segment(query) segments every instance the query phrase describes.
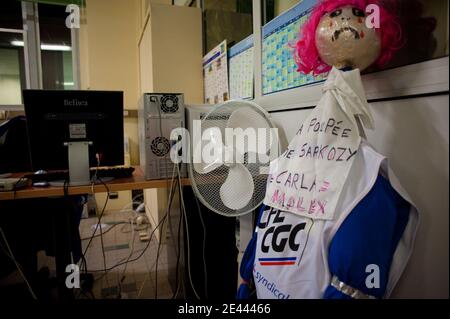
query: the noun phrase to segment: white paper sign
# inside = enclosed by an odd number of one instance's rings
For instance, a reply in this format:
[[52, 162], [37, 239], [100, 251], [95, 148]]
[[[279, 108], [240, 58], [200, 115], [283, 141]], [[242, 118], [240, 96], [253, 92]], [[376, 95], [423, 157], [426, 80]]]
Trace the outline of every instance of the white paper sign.
[[373, 120], [368, 110], [359, 71], [343, 72], [333, 68], [324, 86], [324, 93], [319, 103], [299, 129], [296, 135], [289, 145], [287, 150], [278, 158], [271, 162], [266, 194], [264, 204], [305, 217], [329, 220], [333, 219], [336, 205], [361, 141], [356, 121], [355, 115], [360, 116], [368, 127], [372, 127]]

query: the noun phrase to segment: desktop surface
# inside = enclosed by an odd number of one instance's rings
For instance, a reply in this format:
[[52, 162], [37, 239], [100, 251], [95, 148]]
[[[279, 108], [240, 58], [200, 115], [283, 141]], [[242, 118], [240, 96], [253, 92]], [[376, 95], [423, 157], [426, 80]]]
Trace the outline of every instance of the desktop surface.
[[[152, 180], [146, 180], [146, 179], [140, 167], [134, 167], [134, 171], [131, 177], [123, 178], [119, 178], [105, 183], [107, 187], [103, 184], [80, 186], [72, 186], [67, 188], [67, 195], [78, 195], [96, 193], [103, 193], [108, 191], [113, 192], [130, 190], [134, 190], [158, 188], [170, 188], [170, 179]], [[47, 187], [36, 187], [30, 186], [20, 190], [7, 192], [0, 192], [0, 200], [9, 200], [59, 196], [65, 196], [64, 187], [51, 186]], [[27, 173], [16, 173], [11, 177], [18, 178], [23, 177]], [[190, 180], [186, 178], [182, 180], [182, 186], [190, 185]]]

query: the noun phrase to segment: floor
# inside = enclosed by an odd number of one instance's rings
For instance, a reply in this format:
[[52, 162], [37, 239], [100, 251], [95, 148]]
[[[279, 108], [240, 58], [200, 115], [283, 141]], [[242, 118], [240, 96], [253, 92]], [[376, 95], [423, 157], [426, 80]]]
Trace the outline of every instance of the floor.
[[[96, 299], [111, 298], [134, 299], [148, 299], [152, 298], [165, 299], [171, 298], [173, 293], [168, 281], [168, 265], [166, 244], [161, 244], [158, 262], [158, 276], [156, 276], [156, 262], [158, 243], [153, 236], [150, 243], [146, 241], [141, 241], [139, 237], [139, 231], [132, 231], [129, 220], [137, 216], [133, 211], [106, 213], [102, 220], [104, 232], [103, 236], [103, 243], [105, 258], [103, 258], [102, 245], [100, 236], [93, 239], [85, 256], [89, 273], [93, 272], [95, 277], [93, 292]], [[80, 234], [84, 252], [98, 221], [97, 217], [82, 219], [80, 226]], [[108, 269], [120, 263], [124, 264], [105, 272], [104, 268]], [[79, 294], [77, 298], [87, 298], [92, 296]], [[151, 228], [148, 224], [145, 231], [150, 234]], [[96, 234], [101, 234], [99, 226]], [[131, 262], [126, 263], [128, 257]]]

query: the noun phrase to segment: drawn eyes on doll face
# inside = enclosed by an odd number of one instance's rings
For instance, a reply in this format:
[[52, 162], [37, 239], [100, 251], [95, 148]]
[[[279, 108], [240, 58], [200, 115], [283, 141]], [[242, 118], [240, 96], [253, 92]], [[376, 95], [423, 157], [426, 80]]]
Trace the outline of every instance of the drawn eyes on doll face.
[[[350, 14], [343, 15], [343, 9], [337, 9], [329, 14], [329, 17], [332, 18], [337, 18], [341, 16], [341, 20], [349, 20], [352, 18]], [[350, 9], [351, 10], [352, 15], [357, 18], [363, 18], [365, 17], [365, 13], [364, 11], [354, 7]], [[344, 10], [346, 11], [350, 11], [350, 10]], [[347, 8], [345, 9], [349, 9], [351, 8]]]
[[328, 24], [331, 31], [331, 41], [334, 42], [338, 40], [342, 34], [352, 34], [355, 40], [359, 40], [365, 37], [366, 33], [363, 26], [364, 23], [365, 13], [364, 11], [352, 6], [347, 6], [336, 9], [325, 17], [329, 20]]
[[360, 18], [364, 18], [365, 16], [365, 12], [357, 8], [352, 8], [352, 12], [354, 16]]
[[330, 15], [331, 18], [335, 18], [341, 15], [342, 14], [342, 10], [340, 9], [333, 11]]

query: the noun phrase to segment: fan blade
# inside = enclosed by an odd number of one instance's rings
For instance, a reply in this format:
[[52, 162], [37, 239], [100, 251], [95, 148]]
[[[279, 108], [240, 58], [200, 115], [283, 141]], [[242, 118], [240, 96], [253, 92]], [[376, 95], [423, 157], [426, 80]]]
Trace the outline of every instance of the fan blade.
[[210, 163], [194, 163], [194, 168], [197, 173], [202, 174], [207, 174], [213, 171], [223, 165], [224, 164], [220, 161], [216, 161], [218, 162]]
[[[204, 162], [202, 157], [200, 157], [201, 162], [197, 162], [195, 158], [194, 161], [193, 166], [196, 172], [200, 174], [207, 174], [213, 171], [223, 165], [222, 154], [221, 152], [218, 152], [215, 158], [212, 158], [210, 162]], [[201, 156], [202, 146], [201, 148], [202, 143], [198, 143], [196, 148], [196, 152]]]
[[220, 129], [215, 127], [207, 128], [203, 133], [202, 139], [196, 143], [194, 155], [194, 169], [200, 174], [206, 174], [211, 172], [219, 167], [223, 164], [223, 158], [224, 146], [222, 142], [222, 135]]
[[238, 163], [231, 167], [228, 175], [224, 183], [220, 189], [220, 195], [221, 199], [225, 206], [229, 208], [234, 210], [238, 210], [244, 208], [250, 201], [253, 195], [254, 191], [254, 182], [251, 174], [244, 165]]
[[[242, 129], [241, 134], [236, 134], [239, 132], [235, 130], [236, 142], [235, 149], [239, 151], [242, 154], [249, 152], [255, 152], [265, 154], [268, 152], [270, 143], [270, 126], [267, 120], [263, 115], [248, 107], [241, 107], [232, 112], [227, 123], [227, 128], [238, 129]], [[248, 145], [246, 145], [238, 142], [243, 141], [246, 136], [245, 130], [252, 129], [256, 135], [257, 141], [249, 141]], [[259, 136], [260, 131], [257, 129], [265, 129], [265, 136]], [[258, 141], [258, 139], [266, 139], [264, 140]]]

